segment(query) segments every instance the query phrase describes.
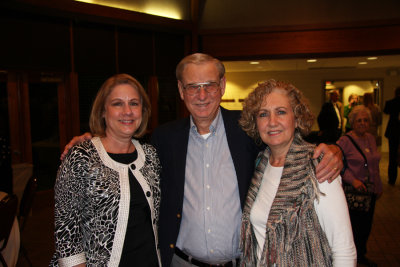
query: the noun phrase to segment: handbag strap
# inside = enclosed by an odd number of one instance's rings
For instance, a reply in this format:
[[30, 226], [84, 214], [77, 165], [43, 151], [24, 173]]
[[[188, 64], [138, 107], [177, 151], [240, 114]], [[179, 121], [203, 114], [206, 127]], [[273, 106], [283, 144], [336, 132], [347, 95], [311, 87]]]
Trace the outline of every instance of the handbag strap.
[[353, 144], [363, 157], [365, 161], [364, 166], [366, 168], [368, 176], [367, 174], [367, 177], [369, 183], [369, 178], [368, 163], [367, 159], [365, 155], [362, 151], [362, 150], [355, 141], [350, 135], [347, 134], [343, 136], [345, 136], [348, 137]]

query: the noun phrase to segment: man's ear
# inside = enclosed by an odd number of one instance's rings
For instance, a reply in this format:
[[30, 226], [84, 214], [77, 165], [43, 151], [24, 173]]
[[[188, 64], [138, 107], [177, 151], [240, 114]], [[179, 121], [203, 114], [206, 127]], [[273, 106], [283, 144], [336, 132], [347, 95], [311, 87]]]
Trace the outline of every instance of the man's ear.
[[221, 95], [222, 96], [224, 95], [226, 86], [226, 78], [227, 77], [223, 76], [220, 81]]
[[184, 91], [183, 85], [181, 81], [178, 81], [178, 87], [180, 96], [183, 101], [184, 99], [184, 94], [183, 89]]

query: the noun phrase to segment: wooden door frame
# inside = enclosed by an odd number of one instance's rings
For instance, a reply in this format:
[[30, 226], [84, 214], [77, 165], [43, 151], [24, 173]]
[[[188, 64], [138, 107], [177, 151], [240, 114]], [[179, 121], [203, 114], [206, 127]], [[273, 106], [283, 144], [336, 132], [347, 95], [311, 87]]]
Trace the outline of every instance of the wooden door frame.
[[[75, 132], [71, 130], [72, 126], [69, 114], [75, 105], [71, 105], [69, 100], [71, 95], [68, 90], [69, 80], [69, 76], [63, 73], [51, 72], [13, 71], [7, 71], [7, 78], [8, 105], [9, 117], [9, 128], [12, 159], [13, 164], [26, 162], [33, 163], [32, 154], [31, 127], [30, 118], [29, 87], [29, 82], [57, 83], [58, 107], [59, 135], [60, 152], [62, 151], [66, 143]], [[79, 125], [79, 120], [73, 124]]]

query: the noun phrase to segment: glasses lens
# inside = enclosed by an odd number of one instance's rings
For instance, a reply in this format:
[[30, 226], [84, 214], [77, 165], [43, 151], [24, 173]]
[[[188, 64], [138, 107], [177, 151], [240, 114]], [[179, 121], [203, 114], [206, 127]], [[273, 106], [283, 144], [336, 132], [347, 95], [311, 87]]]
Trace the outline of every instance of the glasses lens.
[[211, 82], [208, 84], [204, 85], [205, 90], [209, 93], [214, 93], [218, 90], [219, 86], [216, 82]]
[[198, 85], [188, 85], [186, 88], [186, 93], [190, 95], [194, 95], [198, 93], [199, 89], [200, 86]]
[[185, 90], [188, 95], [197, 95], [200, 91], [201, 86], [207, 93], [215, 93], [219, 88], [219, 84], [215, 82], [210, 82], [206, 83], [190, 84], [184, 87]]

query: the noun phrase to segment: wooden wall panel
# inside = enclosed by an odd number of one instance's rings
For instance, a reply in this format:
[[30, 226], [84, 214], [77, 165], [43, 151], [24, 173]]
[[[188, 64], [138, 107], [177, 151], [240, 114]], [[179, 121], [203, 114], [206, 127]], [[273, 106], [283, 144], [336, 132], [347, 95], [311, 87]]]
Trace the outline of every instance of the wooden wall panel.
[[303, 30], [240, 33], [206, 33], [201, 36], [201, 44], [203, 52], [208, 53], [214, 56], [227, 59], [261, 57], [282, 57], [323, 54], [326, 55], [358, 55], [367, 54], [372, 52], [389, 53], [400, 52], [400, 25], [389, 25], [387, 26], [378, 26], [331, 29]]
[[93, 73], [104, 73], [108, 75], [114, 74], [116, 69], [114, 26], [109, 25], [105, 25], [86, 22], [76, 23], [74, 30], [74, 40], [75, 68], [76, 72]]
[[153, 56], [152, 33], [133, 29], [125, 28], [119, 28], [118, 32], [119, 56], [119, 67], [120, 73], [127, 73], [135, 77], [142, 75], [149, 75], [153, 73]]
[[69, 71], [70, 67], [69, 57], [70, 57], [68, 44], [69, 36], [68, 21], [63, 19], [52, 19], [42, 16], [42, 17], [0, 9], [0, 30], [1, 34], [0, 51], [0, 68], [32, 70], [46, 70]]
[[175, 76], [175, 70], [176, 66], [183, 57], [185, 48], [185, 39], [183, 35], [168, 33], [155, 33], [155, 71], [157, 75], [162, 76]]

